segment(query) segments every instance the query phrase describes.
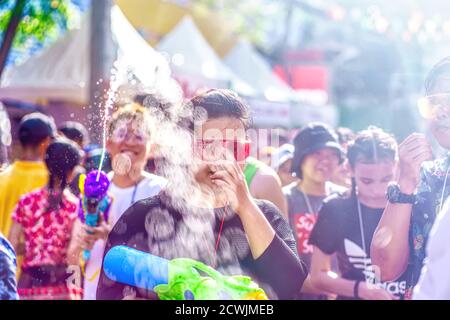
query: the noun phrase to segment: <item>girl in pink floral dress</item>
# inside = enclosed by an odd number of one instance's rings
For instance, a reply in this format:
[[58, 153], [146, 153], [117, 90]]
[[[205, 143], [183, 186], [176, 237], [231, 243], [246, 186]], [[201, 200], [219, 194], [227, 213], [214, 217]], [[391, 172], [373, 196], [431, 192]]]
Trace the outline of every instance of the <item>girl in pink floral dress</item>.
[[[72, 178], [73, 170], [80, 162], [82, 156], [81, 151], [73, 142], [61, 138], [51, 143], [46, 151], [45, 162], [49, 172], [49, 182], [47, 186], [24, 195], [20, 200], [13, 214], [14, 223], [10, 233], [10, 239], [18, 254], [23, 254], [22, 272], [19, 279], [18, 288], [20, 299], [79, 299], [83, 291], [69, 280], [71, 270], [67, 263], [67, 254], [74, 222], [77, 217], [78, 199], [71, 193], [67, 187]], [[19, 241], [24, 238], [24, 245]]]

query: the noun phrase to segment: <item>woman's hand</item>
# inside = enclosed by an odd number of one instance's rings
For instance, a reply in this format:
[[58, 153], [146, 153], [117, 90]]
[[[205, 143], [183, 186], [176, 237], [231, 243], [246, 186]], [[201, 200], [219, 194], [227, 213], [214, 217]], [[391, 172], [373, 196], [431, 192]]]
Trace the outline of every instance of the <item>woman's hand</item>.
[[420, 172], [421, 164], [425, 161], [433, 159], [432, 149], [424, 134], [413, 133], [404, 140], [399, 146], [399, 184], [403, 192], [409, 194], [413, 193], [419, 183], [420, 177]]
[[85, 225], [87, 224], [82, 224], [80, 230], [76, 235], [76, 239], [79, 246], [84, 250], [91, 250], [97, 240], [101, 239], [106, 240], [111, 228], [108, 223], [102, 220], [97, 227], [92, 227]]
[[209, 176], [214, 185], [222, 189], [226, 194], [229, 202], [234, 211], [238, 214], [240, 214], [252, 204], [252, 197], [248, 188], [243, 172], [234, 159], [235, 158], [224, 160], [217, 164], [210, 165], [210, 168], [214, 173]]

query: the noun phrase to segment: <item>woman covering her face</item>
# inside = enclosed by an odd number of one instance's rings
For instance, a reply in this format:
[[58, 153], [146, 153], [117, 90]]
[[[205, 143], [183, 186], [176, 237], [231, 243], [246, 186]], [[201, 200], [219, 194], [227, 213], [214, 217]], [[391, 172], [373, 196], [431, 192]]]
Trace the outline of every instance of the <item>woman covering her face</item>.
[[[236, 94], [227, 90], [211, 90], [193, 98], [189, 104], [195, 116], [184, 125], [185, 131], [174, 131], [167, 143], [174, 142], [178, 136], [185, 137], [181, 145], [172, 148], [173, 152], [164, 156], [173, 166], [165, 169], [165, 176], [168, 180], [167, 186], [159, 195], [138, 202], [127, 210], [116, 224], [108, 238], [105, 254], [113, 247], [122, 245], [166, 259], [187, 258], [199, 261], [226, 275], [248, 275], [263, 289], [269, 298], [292, 299], [299, 292], [307, 273], [306, 269], [298, 257], [294, 238], [288, 224], [274, 205], [266, 201], [255, 200], [251, 197], [242, 172], [244, 161], [250, 151], [245, 132], [248, 124], [248, 108]], [[108, 267], [104, 257], [103, 267], [96, 299], [152, 298], [156, 298], [153, 289], [144, 286], [125, 284], [110, 278], [105, 271]], [[133, 277], [148, 282], [152, 275], [143, 273], [135, 268]], [[186, 159], [180, 159], [180, 150], [186, 150]], [[117, 266], [113, 266], [115, 270], [124, 271]], [[163, 136], [169, 138], [166, 131]], [[225, 294], [219, 298], [228, 298]], [[195, 294], [189, 298], [196, 299]]]

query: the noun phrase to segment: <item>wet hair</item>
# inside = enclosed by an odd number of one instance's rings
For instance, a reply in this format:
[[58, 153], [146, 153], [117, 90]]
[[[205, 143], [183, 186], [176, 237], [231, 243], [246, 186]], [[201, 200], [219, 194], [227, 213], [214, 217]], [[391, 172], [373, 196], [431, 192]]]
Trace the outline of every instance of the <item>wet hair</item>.
[[173, 110], [174, 104], [160, 94], [154, 93], [142, 93], [134, 96], [133, 102], [138, 104], [146, 108], [150, 113], [150, 115], [155, 116], [159, 118], [171, 121], [174, 121], [174, 117]]
[[[348, 161], [351, 168], [354, 169], [357, 162], [374, 164], [383, 160], [390, 160], [395, 161], [398, 156], [398, 147], [395, 138], [381, 129], [374, 126], [369, 126], [368, 129], [358, 132], [354, 140], [349, 143], [347, 154]], [[352, 177], [352, 182], [351, 193], [356, 195], [356, 183], [354, 178]]]
[[[66, 138], [61, 137], [54, 140], [48, 147], [45, 154], [45, 161], [49, 174], [49, 180], [48, 184], [49, 194], [49, 198], [47, 212], [54, 210], [58, 210], [62, 201], [62, 195], [69, 182], [67, 180], [68, 176], [80, 162], [83, 156], [82, 152], [76, 143]], [[56, 185], [57, 179], [59, 180], [59, 185]]]
[[165, 109], [170, 107], [171, 103], [161, 95], [154, 93], [142, 93], [134, 96], [133, 101], [133, 102], [138, 104], [146, 108], [150, 108]]
[[[193, 109], [194, 119], [196, 114], [202, 110], [206, 111], [207, 119], [216, 119], [224, 117], [234, 118], [240, 120], [246, 130], [250, 125], [250, 114], [248, 105], [233, 91], [225, 89], [210, 89], [193, 97], [189, 102], [189, 103]], [[190, 120], [188, 126], [192, 132], [194, 129], [194, 121]]]
[[446, 78], [450, 79], [450, 56], [441, 60], [435, 65], [433, 67], [428, 74], [426, 78], [424, 86], [425, 86], [425, 91], [426, 95], [429, 95], [433, 94], [433, 89], [440, 78]]
[[64, 135], [66, 137], [69, 139], [78, 143], [79, 142], [83, 147], [87, 145], [90, 141], [88, 133], [85, 127], [81, 123], [73, 121], [66, 121], [68, 122], [64, 122], [59, 128], [59, 132], [60, 130]]
[[150, 135], [151, 128], [150, 123], [150, 119], [149, 114], [146, 108], [145, 108], [140, 104], [136, 103], [132, 103], [123, 106], [116, 110], [112, 115], [110, 120], [108, 124], [108, 132], [110, 136], [116, 128], [118, 123], [122, 120], [127, 120], [133, 122], [140, 122], [144, 124], [148, 135]]
[[369, 126], [368, 129], [358, 132], [354, 140], [350, 142], [348, 147], [347, 156], [351, 168], [355, 168], [356, 162], [372, 163], [376, 163], [381, 160], [393, 160], [397, 159], [397, 142], [393, 136], [374, 126]]

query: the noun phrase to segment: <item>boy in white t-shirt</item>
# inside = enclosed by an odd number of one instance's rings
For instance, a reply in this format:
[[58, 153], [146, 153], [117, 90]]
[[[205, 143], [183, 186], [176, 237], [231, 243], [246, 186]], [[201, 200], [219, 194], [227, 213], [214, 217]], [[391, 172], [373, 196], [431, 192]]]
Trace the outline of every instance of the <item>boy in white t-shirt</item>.
[[[86, 265], [84, 277], [84, 300], [95, 300], [105, 241], [109, 232], [125, 210], [137, 201], [156, 195], [165, 184], [166, 179], [143, 171], [150, 153], [151, 145], [150, 137], [151, 131], [151, 123], [147, 110], [138, 104], [130, 104], [119, 109], [113, 114], [108, 127], [108, 137], [106, 146], [112, 160], [113, 171], [108, 174], [111, 182], [108, 192], [113, 199], [109, 212], [109, 222], [103, 222], [96, 228], [90, 228], [78, 221], [77, 236], [80, 246], [84, 249], [91, 249], [91, 257]], [[88, 229], [94, 234], [86, 234]]]

